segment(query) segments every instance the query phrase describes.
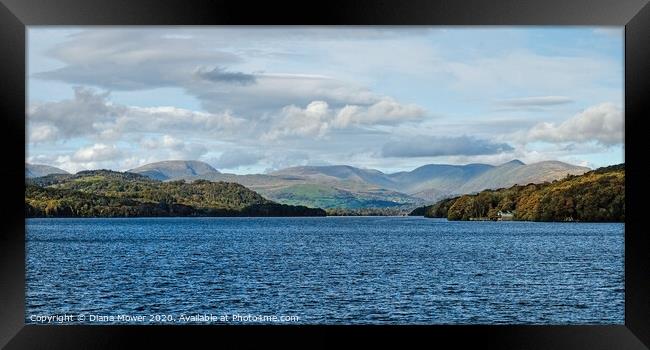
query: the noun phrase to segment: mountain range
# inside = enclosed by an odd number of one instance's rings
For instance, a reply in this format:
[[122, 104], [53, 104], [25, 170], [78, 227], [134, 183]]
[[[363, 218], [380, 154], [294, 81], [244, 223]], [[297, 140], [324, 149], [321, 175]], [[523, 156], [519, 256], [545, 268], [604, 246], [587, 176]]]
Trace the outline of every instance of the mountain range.
[[127, 171], [161, 181], [184, 180], [192, 181], [199, 180], [220, 181], [237, 183], [259, 193], [265, 197], [278, 203], [325, 208], [346, 208], [351, 209], [362, 208], [413, 207], [425, 204], [430, 204], [442, 199], [462, 194], [474, 193], [487, 189], [505, 188], [517, 184], [539, 183], [562, 179], [568, 175], [580, 175], [591, 169], [556, 161], [546, 161], [528, 164], [515, 160], [500, 165], [476, 164], [459, 165], [437, 164], [428, 164], [409, 171], [386, 173], [373, 169], [365, 169], [344, 165], [316, 166], [301, 166], [282, 169], [265, 174], [254, 174], [242, 175], [223, 173], [204, 162], [175, 160], [152, 163]]
[[217, 170], [205, 162], [195, 161], [169, 160], [171, 161], [167, 161], [157, 162], [144, 165], [134, 169], [128, 170], [128, 172], [140, 174], [156, 180], [171, 180], [185, 176], [197, 176], [213, 174], [220, 174]]
[[29, 164], [25, 163], [25, 178], [31, 178], [40, 177], [52, 174], [70, 174], [66, 171], [52, 166], [40, 164]]

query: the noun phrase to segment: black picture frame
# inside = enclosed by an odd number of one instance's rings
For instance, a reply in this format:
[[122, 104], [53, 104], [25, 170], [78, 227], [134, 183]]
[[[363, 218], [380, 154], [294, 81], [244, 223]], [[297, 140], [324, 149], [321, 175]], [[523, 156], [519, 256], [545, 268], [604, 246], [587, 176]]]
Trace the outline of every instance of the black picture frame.
[[[641, 349], [650, 347], [650, 244], [643, 223], [648, 182], [644, 174], [644, 159], [650, 91], [650, 7], [647, 0], [517, 0], [498, 1], [472, 0], [400, 0], [302, 2], [287, 2], [148, 0], [0, 0], [0, 115], [2, 119], [5, 163], [2, 173], [4, 178], [3, 197], [5, 203], [0, 238], [0, 345], [8, 349], [29, 348], [113, 348], [130, 347], [140, 342], [168, 344], [173, 341], [192, 341], [199, 338], [236, 340], [241, 346], [255, 340], [269, 346], [276, 342], [296, 342], [295, 334], [307, 332], [314, 336], [309, 341], [322, 345], [340, 343], [340, 336], [355, 336], [364, 341], [384, 342], [399, 334], [401, 342], [417, 337], [430, 344], [450, 343], [456, 348], [478, 341], [481, 347], [535, 349]], [[57, 326], [24, 325], [25, 278], [24, 188], [26, 85], [26, 26], [41, 25], [226, 25], [278, 24], [359, 25], [606, 25], [625, 26], [625, 148], [626, 172], [625, 273], [625, 325], [608, 326], [408, 326], [404, 327], [240, 326]]]

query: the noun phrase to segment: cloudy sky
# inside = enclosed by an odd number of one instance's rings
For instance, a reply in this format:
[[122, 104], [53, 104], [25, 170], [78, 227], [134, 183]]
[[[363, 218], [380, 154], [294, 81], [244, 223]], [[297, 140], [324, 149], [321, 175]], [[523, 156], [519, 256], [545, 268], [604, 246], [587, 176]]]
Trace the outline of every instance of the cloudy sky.
[[411, 169], [429, 163], [463, 164], [473, 162], [498, 164], [514, 159], [530, 162], [554, 160], [595, 167], [623, 162], [623, 29], [615, 27], [154, 27], [29, 27], [28, 32], [28, 89], [27, 162], [53, 165], [72, 172], [100, 168], [127, 170], [156, 160], [193, 159], [205, 161], [224, 172], [257, 173], [295, 165], [345, 164], [391, 172]]

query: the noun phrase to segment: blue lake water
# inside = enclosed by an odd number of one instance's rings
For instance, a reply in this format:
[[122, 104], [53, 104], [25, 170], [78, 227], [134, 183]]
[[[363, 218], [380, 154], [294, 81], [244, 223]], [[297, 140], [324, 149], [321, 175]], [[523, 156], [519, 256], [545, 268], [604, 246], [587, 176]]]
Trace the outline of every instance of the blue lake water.
[[[26, 226], [27, 250], [26, 323], [41, 323], [46, 315], [83, 315], [83, 320], [75, 319], [71, 323], [219, 323], [240, 324], [257, 322], [276, 323], [272, 316], [283, 317], [280, 323], [327, 324], [624, 324], [624, 224], [594, 223], [459, 222], [417, 217], [322, 217], [318, 218], [140, 218], [118, 219], [29, 219]], [[225, 315], [249, 318], [216, 319]]]

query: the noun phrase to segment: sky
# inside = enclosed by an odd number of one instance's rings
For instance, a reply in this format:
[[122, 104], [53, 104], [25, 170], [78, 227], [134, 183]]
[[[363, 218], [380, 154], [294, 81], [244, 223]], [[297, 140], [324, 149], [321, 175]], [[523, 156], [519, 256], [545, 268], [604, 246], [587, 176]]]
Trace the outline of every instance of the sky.
[[28, 83], [26, 162], [55, 166], [71, 172], [89, 169], [110, 169], [122, 171], [159, 160], [203, 160], [223, 172], [242, 174], [267, 172], [291, 166], [343, 164], [389, 172], [407, 171], [426, 164], [500, 164], [515, 159], [530, 163], [552, 159], [593, 168], [624, 162], [623, 69], [623, 27], [440, 27], [414, 26], [358, 27], [75, 27], [29, 26], [28, 31]]

